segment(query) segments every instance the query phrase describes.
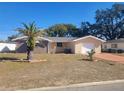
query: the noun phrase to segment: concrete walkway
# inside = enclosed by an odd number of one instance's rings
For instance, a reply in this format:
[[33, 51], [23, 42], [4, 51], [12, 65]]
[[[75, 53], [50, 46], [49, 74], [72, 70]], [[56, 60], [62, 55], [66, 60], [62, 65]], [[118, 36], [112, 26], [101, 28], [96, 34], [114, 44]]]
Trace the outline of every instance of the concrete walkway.
[[106, 60], [117, 62], [124, 63], [124, 57], [122, 56], [120, 56], [108, 53], [102, 53], [98, 54], [95, 54], [95, 57]]
[[65, 86], [51, 87], [37, 88], [33, 89], [29, 89], [31, 92], [31, 90], [34, 91], [124, 91], [124, 80], [114, 80], [112, 81], [104, 81], [98, 82], [84, 83], [76, 84]]

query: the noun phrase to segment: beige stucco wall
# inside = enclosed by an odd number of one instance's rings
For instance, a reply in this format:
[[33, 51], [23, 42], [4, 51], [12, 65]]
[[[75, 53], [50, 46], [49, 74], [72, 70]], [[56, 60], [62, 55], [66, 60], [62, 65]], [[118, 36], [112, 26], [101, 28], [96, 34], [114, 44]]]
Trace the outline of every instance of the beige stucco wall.
[[[57, 47], [56, 48], [56, 53], [64, 52], [64, 49], [67, 48], [67, 42], [63, 42], [62, 45], [62, 47]], [[55, 45], [57, 46], [57, 44]]]
[[48, 45], [48, 53], [55, 53], [56, 47], [56, 43], [54, 42], [49, 42]]
[[[121, 43], [103, 43], [102, 48], [105, 49], [104, 46], [105, 44], [107, 47], [107, 49], [123, 49], [124, 51], [124, 43], [123, 42]], [[117, 44], [118, 48], [111, 48], [111, 44]]]
[[72, 53], [74, 53], [74, 46], [72, 42], [64, 42], [62, 43], [63, 47], [57, 47], [57, 46], [56, 42], [49, 42], [48, 46], [49, 45], [48, 53], [55, 53], [64, 52], [64, 49], [67, 48], [71, 48], [72, 49]]
[[75, 49], [74, 42], [66, 42], [66, 44], [65, 48], [70, 48], [72, 53], [75, 53]]
[[63, 42], [63, 47], [56, 47], [56, 42], [51, 42], [48, 50], [49, 52], [47, 53], [54, 53], [59, 52], [63, 52], [65, 48], [71, 48], [72, 52], [72, 53], [81, 54], [82, 52], [82, 48], [83, 44], [88, 43], [93, 43], [95, 46], [95, 52], [97, 53], [101, 53], [101, 46], [102, 42], [99, 40], [89, 37], [90, 38], [82, 39], [84, 40], [80, 40], [73, 42]]
[[75, 46], [75, 53], [80, 54], [81, 54], [82, 50], [82, 48], [83, 44], [87, 43], [91, 43], [95, 45], [95, 52], [97, 53], [101, 53], [101, 46], [102, 42], [96, 39], [90, 37], [82, 40], [79, 40], [74, 42]]
[[70, 48], [72, 53], [74, 53], [75, 49], [74, 44], [73, 42], [63, 42], [63, 47], [56, 47], [56, 52], [63, 52], [65, 48]]

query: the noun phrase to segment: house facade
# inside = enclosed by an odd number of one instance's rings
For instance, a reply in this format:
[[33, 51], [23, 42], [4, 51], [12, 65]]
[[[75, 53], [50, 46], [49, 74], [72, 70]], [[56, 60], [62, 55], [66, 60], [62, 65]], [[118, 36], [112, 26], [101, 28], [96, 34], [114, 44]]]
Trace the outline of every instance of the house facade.
[[[36, 46], [34, 50], [35, 53], [63, 53], [67, 52], [77, 54], [87, 54], [87, 52], [92, 50], [93, 49], [94, 49], [96, 53], [101, 53], [101, 46], [105, 41], [96, 37], [92, 36], [87, 36], [79, 38], [63, 37], [38, 37], [36, 41]], [[21, 51], [25, 50], [26, 53], [26, 39], [27, 37], [26, 36], [24, 37], [13, 39], [14, 42], [17, 42], [17, 52], [21, 52]]]
[[112, 49], [113, 50], [120, 50], [124, 51], [124, 38], [120, 38], [122, 39], [111, 40], [107, 40], [109, 41], [103, 43], [102, 48], [104, 50]]

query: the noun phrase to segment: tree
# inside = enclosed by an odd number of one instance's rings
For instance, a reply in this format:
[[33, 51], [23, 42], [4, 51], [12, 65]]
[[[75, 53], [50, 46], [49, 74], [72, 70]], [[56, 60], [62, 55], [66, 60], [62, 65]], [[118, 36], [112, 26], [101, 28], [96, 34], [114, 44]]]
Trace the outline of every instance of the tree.
[[120, 4], [114, 4], [111, 9], [99, 10], [96, 11], [96, 21], [95, 26], [97, 27], [97, 31], [96, 34], [100, 37], [102, 37], [106, 39], [107, 40], [117, 39], [120, 38], [124, 38], [124, 5]]
[[67, 33], [66, 31], [65, 36], [70, 37], [76, 37], [76, 32], [77, 34], [78, 29], [75, 25], [71, 24], [64, 24], [67, 29]]
[[47, 29], [44, 30], [46, 36], [57, 37], [62, 37], [69, 36], [73, 36], [74, 35], [74, 31], [76, 31], [76, 26], [75, 26], [71, 24], [56, 24], [52, 26]]
[[91, 24], [88, 22], [82, 22], [81, 25], [81, 29], [80, 27], [81, 35], [80, 33], [81, 37], [84, 36], [88, 35], [92, 35], [90, 28], [91, 28]]
[[58, 24], [54, 25], [45, 30], [45, 31], [47, 35], [47, 36], [58, 37], [64, 37], [65, 33], [67, 32], [67, 28], [62, 24]]
[[72, 33], [74, 34], [71, 36], [77, 37], [81, 37], [89, 35], [94, 35], [96, 33], [92, 32], [94, 31], [90, 29], [92, 29], [92, 24], [91, 24], [88, 22], [82, 22], [80, 28], [76, 28]]
[[34, 56], [32, 56], [35, 45], [36, 36], [37, 38], [40, 34], [41, 36], [41, 31], [37, 28], [34, 22], [33, 22], [29, 24], [27, 24], [23, 23], [23, 27], [22, 28], [18, 28], [16, 29], [19, 33], [20, 34], [28, 37], [27, 40], [26, 44], [27, 42], [27, 60], [30, 60], [28, 61], [32, 60], [32, 57]]
[[9, 36], [7, 41], [11, 41], [13, 39], [18, 37], [18, 35], [12, 35], [10, 36]]

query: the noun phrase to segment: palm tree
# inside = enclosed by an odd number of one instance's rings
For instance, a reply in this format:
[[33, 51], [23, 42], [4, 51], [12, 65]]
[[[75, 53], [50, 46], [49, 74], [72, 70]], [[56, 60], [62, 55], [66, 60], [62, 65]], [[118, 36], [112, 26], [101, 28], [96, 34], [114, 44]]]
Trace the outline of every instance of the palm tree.
[[27, 42], [26, 40], [27, 46], [27, 60], [30, 61], [34, 58], [33, 57], [32, 54], [33, 56], [33, 51], [35, 47], [36, 36], [37, 37], [41, 35], [41, 31], [37, 28], [34, 22], [31, 23], [27, 24], [23, 23], [23, 27], [22, 28], [18, 28], [16, 29], [19, 33], [20, 34], [26, 36], [27, 36]]

